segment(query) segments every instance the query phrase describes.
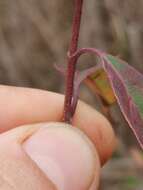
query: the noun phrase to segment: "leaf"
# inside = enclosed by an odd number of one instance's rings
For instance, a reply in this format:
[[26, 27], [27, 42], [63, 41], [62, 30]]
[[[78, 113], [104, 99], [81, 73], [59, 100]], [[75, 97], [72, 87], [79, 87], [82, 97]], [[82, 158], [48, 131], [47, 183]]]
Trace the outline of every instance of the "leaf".
[[142, 148], [143, 148], [143, 75], [136, 70], [125, 62], [113, 56], [106, 54], [102, 54], [103, 62], [103, 67], [107, 74], [113, 90], [116, 97], [119, 105], [123, 114], [129, 125], [133, 131], [139, 142]]
[[101, 97], [109, 104], [113, 104], [116, 100], [115, 95], [114, 97], [114, 93], [109, 82], [106, 72], [102, 69], [100, 69], [90, 76], [90, 79], [94, 82], [95, 86], [98, 90]]
[[[134, 133], [138, 141], [142, 148], [143, 150], [143, 75], [136, 70], [125, 62], [118, 58], [114, 56], [105, 53], [101, 51], [94, 48], [83, 48], [78, 50], [74, 56], [78, 57], [83, 54], [88, 53], [92, 53], [97, 55], [100, 59], [100, 65], [104, 70], [107, 74], [108, 78], [106, 85], [104, 79], [106, 80], [106, 75], [99, 70], [99, 71], [96, 69], [94, 72], [94, 66], [91, 73], [86, 72], [86, 69], [84, 72], [86, 77], [93, 77], [93, 80], [96, 79], [95, 80], [96, 85], [100, 86], [100, 91], [103, 93], [101, 93], [104, 98], [107, 96], [106, 93], [108, 90], [110, 91], [107, 86], [107, 90], [104, 89], [107, 84], [108, 86], [108, 81], [109, 81], [115, 96], [122, 112], [124, 116], [130, 127]], [[100, 76], [98, 81], [96, 80], [98, 77], [97, 73], [98, 71]], [[93, 76], [95, 75], [95, 78]]]
[[[74, 84], [74, 90], [72, 100], [72, 115], [73, 115], [76, 107], [78, 98], [79, 90], [80, 85], [85, 79], [90, 77], [95, 84], [97, 88], [98, 86], [99, 94], [110, 103], [110, 102], [114, 101], [114, 97], [115, 96], [122, 112], [124, 116], [130, 127], [134, 133], [143, 150], [143, 75], [136, 70], [125, 62], [118, 58], [111, 55], [105, 53], [94, 48], [82, 48], [77, 51], [73, 56], [77, 59], [83, 54], [88, 53], [94, 53], [99, 57], [101, 62], [98, 65], [80, 72], [77, 72], [75, 77]], [[110, 87], [111, 84], [111, 89]]]

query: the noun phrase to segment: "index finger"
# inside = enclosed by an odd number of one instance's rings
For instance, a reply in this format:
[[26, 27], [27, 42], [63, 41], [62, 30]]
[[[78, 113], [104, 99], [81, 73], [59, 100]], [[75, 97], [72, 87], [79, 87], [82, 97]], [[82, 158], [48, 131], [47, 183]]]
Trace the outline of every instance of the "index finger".
[[[62, 116], [63, 114], [64, 96], [62, 95], [47, 91], [32, 89], [7, 86], [0, 86], [0, 131], [1, 133], [10, 129], [14, 128], [18, 126], [33, 123], [53, 121], [61, 121]], [[79, 128], [86, 133], [86, 134], [91, 140], [95, 145], [99, 154], [102, 163], [104, 163], [111, 155], [115, 145], [115, 138], [114, 133], [107, 119], [94, 109], [82, 102], [79, 102], [73, 121], [73, 125]]]

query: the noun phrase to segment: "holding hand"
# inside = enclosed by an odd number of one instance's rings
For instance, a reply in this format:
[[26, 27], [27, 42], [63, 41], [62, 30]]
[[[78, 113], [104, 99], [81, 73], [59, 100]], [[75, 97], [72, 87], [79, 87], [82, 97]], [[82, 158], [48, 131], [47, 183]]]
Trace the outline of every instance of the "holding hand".
[[82, 102], [79, 102], [75, 116], [74, 115], [73, 127], [62, 123], [55, 123], [61, 120], [63, 111], [64, 97], [55, 93], [44, 91], [31, 89], [12, 87], [1, 86], [0, 89], [0, 167], [0, 189], [3, 190], [91, 190], [97, 189], [100, 178], [100, 167], [110, 157], [115, 146], [115, 137], [109, 122], [98, 112]]

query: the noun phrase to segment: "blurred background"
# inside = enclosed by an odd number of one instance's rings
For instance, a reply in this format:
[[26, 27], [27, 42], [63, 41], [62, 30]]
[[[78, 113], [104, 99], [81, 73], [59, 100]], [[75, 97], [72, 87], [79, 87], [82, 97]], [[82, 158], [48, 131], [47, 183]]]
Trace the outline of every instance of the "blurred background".
[[[66, 66], [66, 55], [71, 33], [71, 25], [73, 9], [73, 0], [39, 0], [0, 0], [0, 83], [3, 84], [30, 87], [49, 90], [64, 93], [64, 81], [60, 74], [54, 68], [55, 63], [62, 66]], [[88, 46], [93, 47], [97, 47], [114, 55], [118, 55], [128, 62], [141, 72], [143, 72], [143, 0], [93, 0], [89, 0], [84, 2], [84, 12], [81, 29], [80, 42], [80, 46], [84, 47]], [[103, 169], [102, 176], [101, 190], [143, 190], [143, 154], [140, 150], [134, 138], [122, 116], [117, 105], [115, 104], [107, 108], [110, 110], [110, 119], [115, 130], [119, 138], [118, 148], [113, 157]], [[86, 87], [82, 85], [80, 98], [93, 106], [100, 111], [96, 96]], [[91, 55], [80, 58], [80, 67], [83, 68], [83, 65], [95, 64], [95, 58]]]

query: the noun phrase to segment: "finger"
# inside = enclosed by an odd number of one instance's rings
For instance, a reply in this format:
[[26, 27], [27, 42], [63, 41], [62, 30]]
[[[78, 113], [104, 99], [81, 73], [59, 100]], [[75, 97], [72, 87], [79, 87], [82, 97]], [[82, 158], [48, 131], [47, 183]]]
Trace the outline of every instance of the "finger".
[[95, 145], [99, 154], [102, 166], [109, 158], [110, 158], [116, 146], [116, 140], [115, 135], [110, 123], [108, 121], [105, 117], [90, 106], [82, 102], [80, 102], [78, 107], [77, 108], [76, 113], [74, 117], [73, 123], [74, 125], [79, 127], [82, 131], [84, 131], [86, 135], [90, 138]]
[[15, 189], [16, 190], [40, 190], [38, 189], [47, 190], [88, 190], [97, 189], [99, 181], [100, 169], [100, 164], [97, 152], [90, 140], [78, 129], [70, 127], [62, 123], [41, 123], [43, 124], [32, 125], [19, 127], [4, 133], [0, 135], [0, 189], [5, 190]]
[[[15, 127], [21, 125], [31, 123], [43, 122], [48, 121], [60, 121], [62, 117], [63, 112], [64, 98], [63, 96], [58, 94], [46, 91], [32, 89], [24, 88], [12, 87], [0, 86], [0, 117], [1, 115], [0, 124], [0, 128], [1, 132]], [[79, 102], [74, 118], [73, 124], [83, 130], [96, 146], [97, 149], [100, 156], [101, 162], [103, 163], [110, 157], [115, 146], [115, 137], [111, 126], [107, 120], [100, 113], [83, 103]]]

